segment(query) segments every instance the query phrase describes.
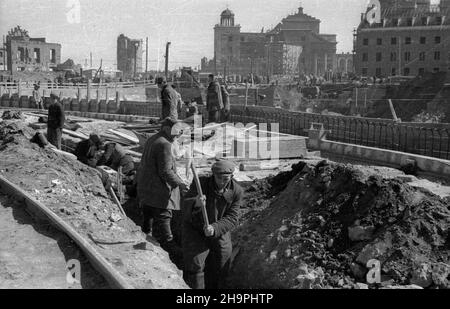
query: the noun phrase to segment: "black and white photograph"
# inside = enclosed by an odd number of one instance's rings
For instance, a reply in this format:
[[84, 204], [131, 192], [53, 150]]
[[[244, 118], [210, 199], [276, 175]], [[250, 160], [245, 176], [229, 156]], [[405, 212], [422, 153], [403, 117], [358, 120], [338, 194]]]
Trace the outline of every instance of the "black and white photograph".
[[0, 257], [0, 290], [159, 290], [149, 298], [164, 300], [166, 305], [276, 305], [308, 294], [307, 290], [361, 290], [450, 290], [450, 0], [0, 0]]

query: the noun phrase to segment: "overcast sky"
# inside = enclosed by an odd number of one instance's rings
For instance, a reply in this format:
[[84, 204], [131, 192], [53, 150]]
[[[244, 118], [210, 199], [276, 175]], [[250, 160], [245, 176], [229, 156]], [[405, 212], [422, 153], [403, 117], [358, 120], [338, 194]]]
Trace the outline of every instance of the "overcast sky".
[[[142, 39], [149, 36], [149, 69], [163, 68], [165, 42], [172, 41], [170, 68], [184, 66], [199, 66], [201, 57], [213, 58], [214, 25], [219, 22], [221, 12], [228, 6], [235, 14], [236, 23], [240, 24], [244, 32], [256, 32], [273, 27], [287, 15], [296, 12], [301, 4], [304, 8], [304, 12], [321, 20], [321, 32], [327, 34], [337, 34], [338, 44], [338, 51], [350, 52], [352, 48], [352, 30], [359, 24], [360, 16], [367, 6], [368, 0], [192, 0], [26, 0], [0, 0], [0, 33], [5, 36], [8, 30], [17, 25], [28, 30], [31, 37], [46, 37], [47, 41], [62, 44], [62, 61], [71, 58], [82, 65], [92, 50], [94, 66], [98, 66], [102, 57], [106, 66], [116, 68], [116, 48], [118, 35], [122, 33], [131, 38]], [[79, 21], [76, 12], [76, 3], [80, 4]]]

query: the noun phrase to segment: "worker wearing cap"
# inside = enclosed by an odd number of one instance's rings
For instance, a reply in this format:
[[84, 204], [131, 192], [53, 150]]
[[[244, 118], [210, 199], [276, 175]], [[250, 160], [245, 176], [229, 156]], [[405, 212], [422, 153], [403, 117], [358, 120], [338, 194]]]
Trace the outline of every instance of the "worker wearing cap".
[[34, 84], [34, 89], [32, 93], [32, 96], [34, 101], [36, 105], [36, 108], [41, 109], [43, 109], [42, 98], [40, 94], [40, 88], [39, 84]]
[[85, 140], [77, 144], [76, 148], [74, 153], [79, 161], [91, 167], [95, 168], [97, 165], [99, 155], [99, 151], [103, 148], [103, 142], [101, 138], [96, 134], [91, 134], [88, 140]]
[[[153, 236], [161, 245], [161, 247], [170, 253], [175, 249], [171, 228], [172, 210], [180, 210], [180, 190], [184, 192], [188, 190], [188, 186], [178, 175], [176, 171], [175, 159], [172, 152], [172, 144], [182, 133], [181, 127], [177, 120], [170, 118], [166, 118], [162, 123], [161, 131], [148, 139], [145, 145], [139, 169], [137, 183], [137, 189], [140, 206], [143, 210], [143, 214], [144, 220], [142, 228], [144, 233], [150, 233], [153, 228]], [[151, 218], [153, 221], [153, 227], [149, 226]]]
[[167, 119], [165, 118], [169, 117], [173, 119], [178, 119], [178, 94], [167, 82], [166, 78], [164, 77], [158, 81], [158, 86], [161, 91], [162, 113], [162, 120]]
[[224, 106], [222, 96], [222, 91], [221, 87], [219, 83], [213, 74], [210, 74], [208, 78], [209, 78], [209, 85], [207, 89], [206, 104], [207, 109], [208, 113], [208, 123], [216, 123], [220, 122], [220, 113]]
[[[198, 289], [217, 289], [219, 285], [219, 279], [223, 280], [227, 273], [229, 267], [232, 250], [231, 231], [238, 226], [239, 210], [243, 203], [244, 191], [233, 178], [235, 167], [233, 163], [228, 161], [219, 161], [212, 166], [213, 175], [209, 177], [201, 177], [200, 181], [204, 197], [198, 197], [197, 188], [194, 183], [186, 197], [185, 207], [183, 209], [183, 234], [184, 278], [191, 288]], [[202, 214], [201, 207], [202, 199], [206, 204], [206, 209], [209, 225], [205, 225]]]
[[133, 159], [130, 154], [128, 154], [122, 146], [117, 143], [109, 143], [104, 146], [105, 150], [103, 154], [97, 163], [98, 167], [103, 165], [111, 168], [116, 171], [118, 171], [119, 167], [122, 167], [122, 173], [127, 176], [134, 172], [134, 163]]
[[65, 114], [62, 106], [59, 102], [57, 96], [51, 94], [51, 103], [48, 110], [47, 134], [47, 140], [52, 144], [59, 149], [61, 149], [62, 130], [64, 126], [65, 120]]

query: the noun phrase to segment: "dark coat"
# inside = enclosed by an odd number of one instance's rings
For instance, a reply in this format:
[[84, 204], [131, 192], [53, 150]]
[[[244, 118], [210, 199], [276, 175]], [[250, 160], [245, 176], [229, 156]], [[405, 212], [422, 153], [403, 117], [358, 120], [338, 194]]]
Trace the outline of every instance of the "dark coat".
[[169, 117], [176, 119], [178, 119], [178, 97], [176, 92], [170, 85], [166, 85], [162, 88], [161, 92], [162, 112], [162, 119]]
[[226, 86], [221, 86], [221, 91], [223, 103], [224, 107], [223, 108], [224, 110], [229, 111], [231, 107], [230, 103], [230, 99], [229, 94], [225, 87]]
[[110, 143], [106, 145], [105, 152], [99, 160], [97, 165], [105, 165], [117, 171], [118, 171], [119, 167], [122, 167], [122, 174], [127, 175], [134, 170], [134, 163], [132, 157], [127, 153], [123, 147], [118, 144], [114, 143]]
[[[214, 176], [208, 177], [201, 177], [200, 182], [202, 187], [203, 193], [206, 197], [206, 211], [207, 209], [209, 223], [214, 227], [215, 231], [214, 238], [221, 238], [223, 237], [237, 227], [239, 220], [239, 210], [243, 205], [244, 191], [240, 185], [234, 180], [231, 181], [223, 194], [218, 194], [215, 189], [215, 183]], [[200, 207], [197, 205], [193, 205], [192, 200], [188, 200], [198, 195], [196, 186], [194, 182], [191, 187], [186, 197], [187, 200], [184, 219], [185, 223], [192, 225], [197, 230], [202, 231], [204, 223]]]
[[220, 84], [216, 81], [214, 81], [209, 84], [207, 91], [207, 95], [206, 102], [208, 112], [217, 111], [218, 111], [222, 110], [224, 106], [223, 104], [221, 87]]
[[172, 145], [168, 138], [164, 133], [160, 132], [153, 136], [146, 142], [139, 170], [137, 187], [140, 204], [146, 207], [150, 207], [163, 209], [180, 210], [179, 198], [180, 196], [179, 187], [183, 182], [176, 172], [176, 168], [175, 159], [172, 154]]
[[79, 142], [77, 145], [74, 153], [79, 161], [94, 168], [97, 166], [97, 160], [96, 153], [97, 149], [95, 145], [92, 144], [90, 140], [86, 140]]
[[53, 128], [62, 128], [64, 127], [65, 119], [65, 114], [62, 105], [58, 102], [54, 103], [53, 103], [49, 106], [48, 115], [48, 127]]

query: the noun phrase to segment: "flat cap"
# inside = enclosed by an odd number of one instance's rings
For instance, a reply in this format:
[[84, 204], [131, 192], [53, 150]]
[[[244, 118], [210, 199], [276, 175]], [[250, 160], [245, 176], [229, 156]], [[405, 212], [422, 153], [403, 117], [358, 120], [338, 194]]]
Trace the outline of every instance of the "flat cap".
[[215, 174], [233, 174], [234, 172], [236, 167], [234, 163], [230, 161], [225, 160], [221, 160], [217, 162], [212, 166], [212, 172]]
[[98, 145], [102, 145], [103, 143], [102, 139], [98, 136], [100, 135], [95, 134], [91, 134], [89, 138], [92, 142], [94, 142], [98, 147]]

